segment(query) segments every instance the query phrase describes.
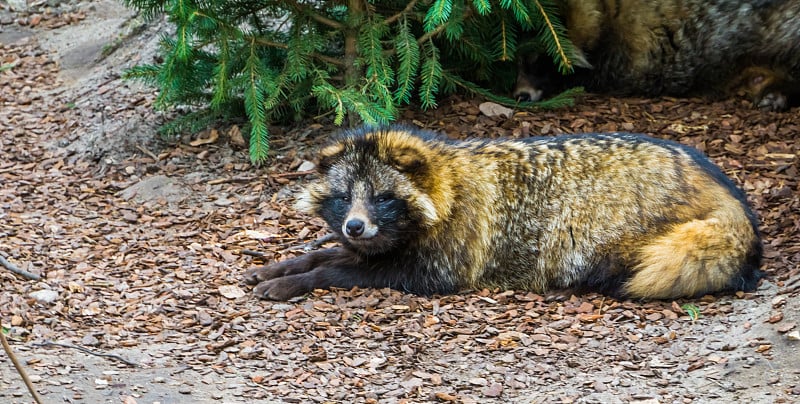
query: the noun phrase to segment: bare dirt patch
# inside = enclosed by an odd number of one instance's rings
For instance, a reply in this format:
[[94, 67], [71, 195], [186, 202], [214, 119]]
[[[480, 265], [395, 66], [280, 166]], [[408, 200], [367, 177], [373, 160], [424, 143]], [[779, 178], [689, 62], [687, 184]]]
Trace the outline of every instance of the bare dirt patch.
[[[124, 68], [152, 59], [162, 24], [144, 24], [113, 1], [32, 3], [25, 12], [0, 4], [0, 66], [12, 65], [0, 77], [0, 254], [23, 269], [44, 275], [40, 282], [25, 280], [0, 267], [0, 321], [9, 328], [13, 346], [47, 402], [127, 403], [250, 402], [260, 399], [277, 402], [793, 402], [800, 398], [800, 349], [794, 337], [800, 317], [800, 191], [798, 187], [800, 112], [763, 113], [742, 100], [647, 99], [588, 96], [575, 108], [492, 118], [480, 114], [478, 100], [448, 99], [434, 112], [407, 111], [402, 120], [460, 136], [522, 136], [594, 131], [635, 131], [673, 139], [702, 149], [743, 187], [761, 217], [768, 277], [756, 293], [671, 302], [616, 301], [599, 295], [567, 296], [508, 291], [472, 291], [453, 296], [424, 298], [387, 290], [322, 291], [290, 303], [257, 301], [240, 279], [244, 270], [263, 261], [240, 253], [245, 249], [263, 251], [268, 259], [281, 259], [301, 253], [290, 248], [326, 234], [322, 221], [297, 214], [292, 208], [292, 194], [308, 175], [295, 171], [334, 128], [326, 121], [282, 129], [272, 142], [274, 158], [266, 169], [250, 167], [245, 150], [223, 142], [197, 147], [160, 141], [154, 131], [163, 117], [151, 109], [155, 91], [118, 78]], [[8, 358], [0, 354], [0, 402], [32, 402]], [[86, 348], [97, 354], [113, 354], [137, 364], [134, 368], [114, 358], [44, 343], [49, 341]], [[701, 317], [692, 321], [680, 304], [697, 304]], [[44, 290], [55, 292], [53, 301], [38, 301], [31, 293]]]

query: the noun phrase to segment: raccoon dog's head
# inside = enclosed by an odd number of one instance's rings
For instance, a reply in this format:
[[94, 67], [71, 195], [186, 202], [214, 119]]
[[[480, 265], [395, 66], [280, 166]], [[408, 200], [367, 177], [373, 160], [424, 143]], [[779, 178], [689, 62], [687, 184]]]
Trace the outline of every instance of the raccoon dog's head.
[[[512, 96], [520, 102], [535, 102], [554, 95], [565, 88], [565, 77], [557, 68], [554, 61], [542, 51], [538, 52], [536, 50], [518, 56], [517, 77]], [[583, 68], [592, 68], [581, 51], [575, 50], [571, 60], [574, 67]]]
[[321, 178], [308, 186], [298, 201], [298, 208], [322, 217], [346, 246], [368, 255], [381, 254], [406, 245], [408, 241], [417, 237], [418, 231], [438, 221], [438, 215], [428, 194], [423, 191], [424, 179], [430, 175], [424, 140], [410, 133], [408, 129], [388, 128], [390, 129], [365, 130], [348, 134], [321, 151], [318, 168]]

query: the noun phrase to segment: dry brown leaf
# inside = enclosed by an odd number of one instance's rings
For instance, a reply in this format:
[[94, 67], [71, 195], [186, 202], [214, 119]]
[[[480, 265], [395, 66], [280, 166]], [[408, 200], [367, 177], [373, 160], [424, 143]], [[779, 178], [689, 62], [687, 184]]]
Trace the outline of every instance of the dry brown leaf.
[[232, 125], [228, 131], [228, 135], [230, 139], [231, 143], [232, 143], [238, 146], [243, 146], [246, 144], [245, 140], [242, 135], [241, 130], [238, 125]]
[[188, 144], [195, 147], [208, 144], [214, 143], [218, 140], [219, 136], [218, 130], [214, 129], [211, 129], [203, 132], [208, 135], [205, 137], [199, 137]]

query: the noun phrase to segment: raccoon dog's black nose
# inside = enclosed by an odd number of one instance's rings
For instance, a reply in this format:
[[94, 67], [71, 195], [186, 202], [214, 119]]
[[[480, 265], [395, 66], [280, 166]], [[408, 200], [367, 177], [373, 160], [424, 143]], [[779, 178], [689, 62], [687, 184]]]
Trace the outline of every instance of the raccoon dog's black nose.
[[354, 237], [358, 237], [363, 234], [365, 228], [365, 224], [362, 220], [356, 219], [350, 219], [346, 224], [346, 231], [348, 236]]

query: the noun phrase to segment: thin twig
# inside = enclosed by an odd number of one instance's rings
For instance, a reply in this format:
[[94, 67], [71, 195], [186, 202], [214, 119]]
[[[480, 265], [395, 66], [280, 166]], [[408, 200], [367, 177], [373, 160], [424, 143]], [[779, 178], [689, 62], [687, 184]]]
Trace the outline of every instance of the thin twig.
[[240, 177], [220, 178], [208, 181], [207, 184], [210, 185], [215, 185], [227, 183], [244, 183], [248, 182], [253, 181], [260, 178], [263, 179], [263, 177], [253, 176], [249, 177]]
[[301, 245], [296, 245], [285, 249], [280, 252], [286, 252], [296, 250], [303, 250], [304, 252], [308, 252], [318, 248], [322, 245], [328, 242], [336, 240], [339, 237], [335, 234], [329, 233], [315, 240], [305, 243]]
[[138, 367], [138, 364], [121, 357], [121, 356], [113, 354], [99, 353], [83, 347], [70, 344], [57, 343], [49, 341], [47, 341], [40, 343], [34, 343], [33, 346], [46, 347], [59, 347], [76, 349], [85, 353], [101, 357], [105, 357], [117, 360], [129, 366], [134, 367]]
[[[311, 52], [310, 55], [315, 58], [334, 65], [342, 68], [345, 64], [344, 62], [338, 59], [314, 52]], [[261, 38], [254, 38], [254, 42], [260, 45], [282, 49], [288, 49], [289, 47], [287, 44], [271, 41]]]
[[411, 12], [416, 5], [418, 1], [419, 0], [413, 0], [408, 3], [408, 4], [403, 10], [385, 19], [385, 24], [388, 25], [392, 24], [394, 22], [403, 16]]
[[[448, 27], [449, 23], [443, 23], [435, 29], [424, 34], [417, 39], [418, 44], [422, 44], [431, 38], [437, 35], [443, 31]], [[471, 9], [467, 9], [464, 13], [463, 18], [465, 20], [472, 17], [472, 13]]]
[[304, 171], [300, 171], [283, 173], [269, 175], [272, 177], [275, 178], [293, 178], [300, 177], [311, 174], [316, 172], [316, 170], [308, 170]]
[[309, 17], [318, 22], [331, 28], [336, 30], [340, 30], [345, 28], [344, 24], [334, 20], [328, 18], [320, 14], [319, 14], [309, 7], [300, 4], [294, 0], [287, 0], [286, 2], [297, 11], [302, 13], [306, 13]]
[[0, 256], [0, 265], [17, 274], [31, 280], [40, 280], [41, 278], [40, 276], [21, 269], [15, 265], [5, 259], [1, 253]]
[[154, 159], [155, 162], [159, 162], [160, 160], [157, 155], [156, 155], [151, 151], [144, 147], [144, 146], [137, 144], [136, 147], [141, 151], [146, 154], [150, 157]]
[[8, 355], [19, 374], [23, 380], [30, 393], [37, 404], [42, 404], [42, 400], [35, 389], [25, 370], [13, 352], [2, 330], [2, 327], [0, 327], [0, 340], [7, 355]]
[[247, 255], [260, 258], [265, 258], [268, 254], [261, 252], [247, 249], [243, 249], [240, 253], [244, 255]]

